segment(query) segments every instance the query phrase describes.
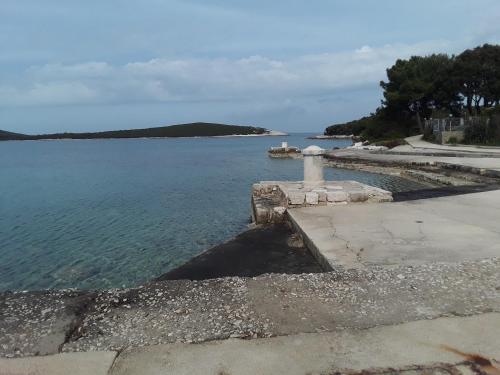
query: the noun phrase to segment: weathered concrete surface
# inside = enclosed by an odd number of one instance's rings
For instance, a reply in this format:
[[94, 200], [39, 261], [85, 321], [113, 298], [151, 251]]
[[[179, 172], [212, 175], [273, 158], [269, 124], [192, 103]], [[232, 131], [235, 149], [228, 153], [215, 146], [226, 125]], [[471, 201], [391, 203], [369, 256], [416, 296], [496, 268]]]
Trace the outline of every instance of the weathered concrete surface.
[[251, 279], [247, 281], [249, 308], [261, 321], [268, 322], [270, 331], [277, 336], [297, 333], [329, 331], [341, 329], [353, 329], [368, 328], [380, 325], [392, 325], [415, 320], [430, 319], [445, 316], [467, 316], [491, 311], [500, 312], [500, 259], [495, 259], [451, 264], [445, 263], [391, 268], [383, 267], [373, 267], [363, 270], [353, 270], [321, 274], [288, 276], [272, 275]]
[[[416, 190], [430, 187], [453, 186], [472, 186], [476, 184], [498, 184], [500, 180], [497, 172], [493, 171], [488, 171], [485, 176], [484, 170], [472, 169], [458, 165], [435, 163], [431, 162], [427, 163], [422, 163], [414, 162], [412, 157], [406, 160], [401, 160], [397, 158], [393, 160], [387, 160], [367, 154], [354, 152], [349, 152], [346, 156], [345, 151], [337, 152], [336, 151], [329, 154], [327, 163], [330, 167], [355, 170], [381, 174], [397, 176], [417, 182], [420, 187], [416, 186], [410, 190]], [[414, 156], [414, 152], [408, 154]]]
[[500, 259], [493, 259], [459, 264], [441, 264], [391, 268], [375, 267], [363, 271], [354, 270], [315, 274], [289, 275], [271, 274], [248, 279], [230, 278], [201, 281], [170, 281], [160, 282], [138, 289], [101, 293], [76, 332], [62, 348], [63, 351], [118, 350], [128, 347], [180, 342], [199, 342], [239, 337], [252, 338], [352, 328], [364, 328], [451, 315], [471, 315], [500, 310]]
[[265, 224], [278, 223], [286, 221], [286, 212], [287, 208], [312, 206], [323, 205], [330, 205], [347, 204], [353, 202], [365, 202], [369, 203], [378, 202], [387, 202], [393, 200], [391, 192], [355, 181], [328, 181], [319, 185], [315, 184], [312, 186], [300, 181], [291, 182], [287, 181], [264, 181], [253, 185], [252, 192], [252, 209], [254, 222], [258, 224]]
[[283, 224], [252, 229], [244, 232], [228, 242], [218, 245], [195, 257], [183, 265], [161, 276], [156, 280], [169, 280], [184, 279], [195, 280], [210, 279], [231, 276], [252, 277], [267, 273], [307, 273], [322, 272], [323, 270], [311, 254], [288, 226]]
[[337, 266], [356, 268], [374, 264], [381, 265], [418, 264], [436, 262], [449, 262], [494, 257], [500, 255], [500, 229], [498, 222], [500, 215], [500, 190], [432, 199], [384, 204], [360, 205], [353, 205], [341, 207], [322, 207], [291, 209], [288, 213], [295, 224], [301, 230], [308, 245], [333, 268]]
[[448, 176], [440, 173], [418, 170], [414, 170], [410, 169], [408, 170], [402, 171], [401, 175], [407, 177], [420, 181], [425, 181], [431, 183], [436, 183], [442, 185], [458, 186], [471, 185], [475, 184], [476, 182], [472, 180], [467, 180], [459, 178], [452, 176]]
[[424, 155], [419, 155], [416, 151], [408, 155], [392, 154], [388, 152], [384, 153], [372, 152], [363, 150], [345, 149], [332, 151], [328, 155], [329, 158], [340, 160], [369, 161], [387, 165], [395, 164], [412, 165], [439, 165], [458, 168], [469, 168], [485, 175], [500, 177], [500, 158], [494, 157], [489, 158], [479, 157], [430, 156]]
[[111, 367], [116, 356], [116, 352], [108, 351], [106, 352], [70, 353], [60, 354], [42, 357], [35, 357], [8, 359], [0, 359], [0, 375], [104, 375], [108, 374]]
[[[252, 278], [229, 278], [201, 281], [166, 281], [152, 283], [139, 288], [107, 291], [100, 292], [78, 318], [77, 323], [60, 332], [59, 348], [53, 347], [48, 353], [59, 350], [64, 351], [122, 350], [127, 347], [183, 342], [199, 342], [239, 337], [253, 338], [353, 328], [357, 329], [446, 316], [466, 316], [488, 312], [500, 312], [500, 258], [454, 263], [425, 264], [416, 266], [384, 267], [372, 266], [367, 269], [296, 275], [271, 274]], [[27, 300], [40, 298], [37, 293], [14, 293], [9, 296], [9, 316], [26, 316], [27, 323], [19, 328], [16, 322], [5, 321], [1, 339], [7, 338], [6, 344], [0, 346], [0, 357], [35, 355], [34, 348], [40, 348], [52, 334], [40, 320], [38, 309], [32, 314]], [[47, 311], [44, 316], [47, 321], [58, 320], [58, 299], [44, 301]], [[60, 300], [65, 300], [73, 292], [67, 291], [58, 295]]]
[[[313, 274], [291, 275], [270, 274], [253, 278], [230, 278], [201, 281], [168, 281], [152, 283], [140, 288], [101, 292], [79, 319], [78, 325], [68, 332], [66, 342], [59, 350], [65, 351], [122, 350], [126, 348], [179, 342], [194, 343], [238, 337], [255, 338], [295, 334], [371, 328], [382, 325], [393, 325], [411, 321], [433, 319], [449, 316], [467, 316], [500, 311], [500, 258], [451, 264], [443, 263], [396, 267], [392, 268], [373, 266], [365, 270], [352, 270]], [[31, 339], [36, 346], [49, 333], [36, 325], [30, 326], [31, 336], [23, 336], [24, 331], [17, 331], [16, 325], [11, 325], [5, 332], [18, 347]], [[0, 349], [0, 356], [20, 355], [9, 346]], [[11, 294], [11, 303], [20, 298], [23, 302], [31, 293]], [[53, 309], [46, 314], [50, 317], [57, 311]]]
[[492, 154], [497, 154], [500, 158], [500, 147], [489, 146], [469, 145], [451, 145], [437, 144], [429, 142], [423, 140], [422, 135], [413, 136], [405, 138], [405, 140], [411, 148], [417, 152], [420, 150], [435, 150], [452, 152], [456, 152], [458, 151], [472, 153], [482, 154], [486, 152]]
[[395, 202], [426, 199], [468, 194], [484, 192], [495, 190], [500, 190], [500, 184], [472, 184], [474, 185], [451, 186], [447, 186], [436, 188], [429, 188], [410, 191], [398, 192], [393, 193], [393, 197]]
[[325, 334], [304, 334], [267, 339], [251, 340], [230, 340], [194, 345], [178, 344], [134, 349], [123, 352], [116, 361], [112, 371], [112, 375], [159, 375], [164, 373], [179, 375], [212, 375], [229, 374], [233, 375], [276, 374], [300, 375], [311, 374], [332, 374], [338, 372], [358, 371], [377, 368], [391, 368], [395, 373], [399, 369], [417, 365], [442, 369], [436, 373], [472, 373], [471, 366], [455, 366], [451, 368], [442, 364], [459, 364], [466, 359], [445, 349], [442, 345], [450, 346], [464, 352], [479, 353], [486, 358], [500, 358], [500, 314], [486, 314], [467, 318], [445, 318], [429, 321], [419, 321], [399, 325], [379, 327], [365, 330], [348, 330]]
[[33, 355], [41, 355], [57, 353], [60, 348], [65, 342], [69, 333], [77, 326], [82, 315], [87, 307], [92, 301], [93, 297], [92, 293], [68, 291], [61, 291], [0, 293], [0, 356], [8, 356], [6, 357]]
[[267, 337], [272, 335], [271, 327], [252, 310], [248, 301], [246, 278], [223, 278], [199, 281], [179, 280], [170, 280], [152, 283], [139, 288], [131, 289], [103, 291], [98, 294], [95, 303], [85, 316], [79, 328], [62, 348], [63, 351], [119, 350], [129, 346], [138, 346], [177, 342], [197, 342], [235, 337]]

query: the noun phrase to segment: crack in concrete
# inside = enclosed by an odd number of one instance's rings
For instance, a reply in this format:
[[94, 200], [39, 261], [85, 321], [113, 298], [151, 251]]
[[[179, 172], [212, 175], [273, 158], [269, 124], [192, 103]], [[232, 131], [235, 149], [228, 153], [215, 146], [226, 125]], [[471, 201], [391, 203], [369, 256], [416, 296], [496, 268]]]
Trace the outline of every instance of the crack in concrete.
[[77, 340], [81, 335], [82, 324], [90, 309], [94, 306], [96, 301], [97, 295], [96, 293], [90, 293], [80, 297], [84, 299], [81, 304], [77, 306], [74, 312], [75, 316], [69, 325], [68, 329], [65, 333], [65, 337], [63, 342], [59, 345], [58, 350], [59, 354], [63, 352], [63, 347], [71, 341]]
[[118, 348], [120, 349], [116, 350], [116, 354], [110, 367], [107, 373], [110, 375], [112, 374], [115, 368], [117, 362], [119, 358], [124, 351], [128, 349], [128, 347], [124, 347], [122, 348]]

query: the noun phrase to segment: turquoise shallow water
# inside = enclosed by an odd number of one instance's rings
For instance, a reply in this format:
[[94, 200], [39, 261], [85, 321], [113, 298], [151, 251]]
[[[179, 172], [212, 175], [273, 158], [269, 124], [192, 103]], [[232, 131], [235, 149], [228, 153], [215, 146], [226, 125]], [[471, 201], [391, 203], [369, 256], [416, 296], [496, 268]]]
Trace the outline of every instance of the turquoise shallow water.
[[[265, 151], [285, 139], [292, 145], [302, 147], [312, 143], [327, 147], [345, 147], [349, 141], [307, 141], [304, 134], [286, 137], [105, 140], [0, 142], [0, 290], [59, 288], [104, 288], [136, 285], [172, 269], [207, 248], [230, 238], [246, 228], [250, 215], [250, 191], [252, 183], [262, 180], [302, 180], [302, 161], [269, 159]], [[399, 178], [360, 172], [326, 168], [327, 179], [352, 179], [395, 191], [415, 189], [418, 184]]]

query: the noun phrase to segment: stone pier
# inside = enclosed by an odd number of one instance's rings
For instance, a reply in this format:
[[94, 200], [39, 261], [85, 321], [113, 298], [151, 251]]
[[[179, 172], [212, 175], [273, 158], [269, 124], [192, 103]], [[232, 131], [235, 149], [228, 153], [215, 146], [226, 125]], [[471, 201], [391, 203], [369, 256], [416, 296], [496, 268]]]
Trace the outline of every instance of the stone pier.
[[392, 193], [388, 191], [354, 181], [325, 181], [323, 171], [325, 150], [317, 146], [310, 146], [303, 150], [304, 162], [304, 181], [263, 181], [253, 185], [252, 196], [253, 219], [255, 223], [260, 224], [278, 223], [286, 220], [287, 209], [314, 206], [339, 205], [351, 203], [372, 202], [385, 202], [392, 201]]
[[316, 259], [325, 270], [332, 270], [332, 265], [328, 258], [317, 248], [291, 214], [296, 209], [308, 207], [320, 207], [364, 203], [372, 203], [389, 202], [393, 200], [392, 193], [388, 191], [354, 181], [325, 181], [323, 170], [324, 163], [323, 156], [326, 151], [317, 146], [310, 146], [302, 151], [304, 159], [304, 181], [263, 181], [253, 185], [252, 194], [252, 211], [253, 221], [257, 224], [273, 224], [287, 222], [301, 235], [306, 245]]

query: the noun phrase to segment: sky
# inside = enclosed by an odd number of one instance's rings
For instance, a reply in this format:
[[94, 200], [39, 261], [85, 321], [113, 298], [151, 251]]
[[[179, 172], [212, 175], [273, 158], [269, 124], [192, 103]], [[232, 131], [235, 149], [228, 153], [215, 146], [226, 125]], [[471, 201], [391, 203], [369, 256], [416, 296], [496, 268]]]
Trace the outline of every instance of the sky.
[[421, 0], [417, 2], [402, 0], [231, 0], [0, 0], [0, 129], [31, 134], [139, 128], [200, 121], [262, 126], [270, 129], [294, 132], [322, 132], [326, 126], [359, 118], [375, 110], [381, 99], [380, 80], [385, 79], [385, 70], [400, 58], [439, 52], [454, 54], [482, 43], [500, 43], [500, 2], [496, 0]]

